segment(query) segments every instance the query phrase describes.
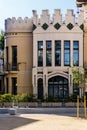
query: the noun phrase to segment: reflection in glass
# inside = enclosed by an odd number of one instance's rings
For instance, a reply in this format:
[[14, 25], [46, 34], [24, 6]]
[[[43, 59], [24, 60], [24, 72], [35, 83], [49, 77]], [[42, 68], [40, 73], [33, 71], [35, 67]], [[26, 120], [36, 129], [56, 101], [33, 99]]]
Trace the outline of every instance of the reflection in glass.
[[43, 41], [38, 41], [38, 66], [43, 66]]
[[46, 66], [51, 66], [52, 64], [52, 48], [51, 41], [46, 41]]
[[64, 65], [66, 66], [70, 66], [70, 41], [64, 41]]
[[55, 66], [61, 66], [61, 41], [55, 41]]
[[78, 66], [79, 64], [79, 41], [74, 41], [73, 44], [73, 65]]

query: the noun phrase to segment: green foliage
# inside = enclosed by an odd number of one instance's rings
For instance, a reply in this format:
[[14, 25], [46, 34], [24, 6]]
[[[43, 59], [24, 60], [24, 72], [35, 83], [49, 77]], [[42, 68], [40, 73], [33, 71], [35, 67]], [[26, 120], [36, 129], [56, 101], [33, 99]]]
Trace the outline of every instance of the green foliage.
[[3, 30], [0, 35], [0, 49], [4, 50], [2, 49], [4, 49], [4, 35]]
[[[8, 102], [14, 102], [15, 100], [16, 103], [21, 102], [29, 102], [38, 101], [38, 100], [34, 100], [32, 95], [27, 94], [17, 95], [16, 96], [9, 94], [2, 94], [4, 95], [0, 95], [0, 101], [1, 103]], [[53, 96], [49, 96], [45, 99], [40, 100], [42, 102], [76, 102], [77, 98], [77, 96], [76, 95], [73, 95], [69, 96], [63, 99], [59, 98], [54, 98]]]
[[79, 67], [73, 67], [72, 70], [73, 78], [73, 82], [76, 84], [85, 82], [84, 81], [84, 69], [81, 67], [77, 68]]
[[54, 101], [54, 97], [50, 95], [46, 98], [46, 102], [53, 102]]
[[52, 96], [47, 96], [49, 97], [44, 100], [46, 102], [64, 102], [62, 103], [71, 102], [76, 102], [77, 100], [77, 95], [70, 95], [72, 96], [68, 96], [64, 98], [55, 98]]
[[0, 95], [0, 102], [3, 102], [2, 97], [2, 95]]
[[69, 96], [69, 101], [73, 102], [77, 102], [77, 95], [73, 95]]
[[28, 94], [16, 95], [16, 96], [9, 94], [2, 94], [4, 95], [0, 95], [0, 101], [1, 103], [8, 102], [12, 102], [16, 103], [21, 102], [35, 102], [33, 101], [37, 102], [35, 101], [39, 102], [37, 101], [46, 102], [76, 102], [77, 100], [77, 95], [75, 95], [67, 96], [67, 97], [63, 99], [59, 98], [54, 98], [53, 96], [49, 96], [45, 99], [37, 100], [39, 99], [35, 100], [37, 99], [33, 99], [33, 96]]
[[16, 101], [21, 102], [28, 102], [33, 101], [33, 99], [32, 95], [27, 94], [24, 94], [20, 95], [16, 95], [15, 97]]
[[0, 102], [13, 102], [15, 100], [17, 102], [29, 102], [33, 101], [33, 96], [31, 95], [26, 94], [18, 95], [15, 96], [10, 94], [2, 94], [4, 95], [0, 95]]
[[13, 100], [13, 96], [10, 94], [2, 94], [4, 95], [0, 95], [0, 102], [12, 102]]

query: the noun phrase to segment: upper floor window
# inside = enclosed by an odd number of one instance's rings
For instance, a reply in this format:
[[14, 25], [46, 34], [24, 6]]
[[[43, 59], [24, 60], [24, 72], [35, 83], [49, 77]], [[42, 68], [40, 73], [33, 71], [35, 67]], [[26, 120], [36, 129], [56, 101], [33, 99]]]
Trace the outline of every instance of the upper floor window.
[[38, 41], [38, 66], [43, 66], [43, 41]]
[[73, 65], [74, 65], [78, 66], [79, 64], [79, 41], [73, 41]]
[[12, 70], [17, 70], [17, 46], [12, 46]]
[[16, 77], [12, 77], [12, 93], [13, 95], [17, 95], [17, 78]]
[[70, 66], [70, 41], [64, 41], [64, 65], [66, 66]]
[[38, 50], [42, 50], [43, 48], [43, 41], [38, 41]]
[[55, 66], [61, 66], [61, 41], [55, 41]]
[[51, 41], [46, 41], [46, 66], [51, 66], [52, 64], [52, 45]]

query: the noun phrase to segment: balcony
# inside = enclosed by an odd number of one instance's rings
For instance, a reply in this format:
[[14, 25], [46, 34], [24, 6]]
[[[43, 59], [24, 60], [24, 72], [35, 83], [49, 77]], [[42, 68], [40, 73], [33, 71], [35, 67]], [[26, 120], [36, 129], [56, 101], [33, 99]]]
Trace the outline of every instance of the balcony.
[[19, 69], [18, 64], [17, 65], [13, 65], [9, 63], [6, 63], [4, 66], [4, 72], [8, 72], [15, 73], [16, 71], [16, 74]]
[[3, 65], [0, 65], [0, 73], [4, 72], [3, 71]]

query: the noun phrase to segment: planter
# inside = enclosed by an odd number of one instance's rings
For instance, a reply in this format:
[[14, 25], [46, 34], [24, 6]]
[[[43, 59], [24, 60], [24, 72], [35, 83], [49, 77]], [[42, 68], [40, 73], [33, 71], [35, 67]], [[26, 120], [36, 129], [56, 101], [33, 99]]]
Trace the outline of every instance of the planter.
[[42, 102], [42, 107], [62, 107], [62, 103], [60, 102]]
[[73, 102], [67, 102], [66, 104], [65, 102], [65, 107], [76, 107], [77, 105], [77, 103]]
[[[18, 106], [13, 106], [13, 102], [3, 102], [5, 103], [0, 103], [0, 107], [3, 108], [19, 108], [17, 107], [21, 108], [20, 107], [24, 108], [28, 108], [29, 106], [29, 108], [36, 107], [76, 107], [77, 105], [77, 103], [75, 102], [20, 102], [16, 105]], [[80, 108], [82, 106], [80, 102]]]
[[12, 115], [16, 115], [17, 113], [17, 109], [13, 108], [10, 108], [9, 110], [9, 114]]

